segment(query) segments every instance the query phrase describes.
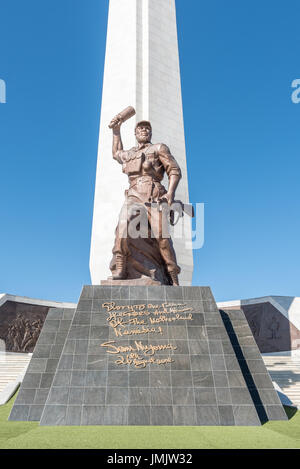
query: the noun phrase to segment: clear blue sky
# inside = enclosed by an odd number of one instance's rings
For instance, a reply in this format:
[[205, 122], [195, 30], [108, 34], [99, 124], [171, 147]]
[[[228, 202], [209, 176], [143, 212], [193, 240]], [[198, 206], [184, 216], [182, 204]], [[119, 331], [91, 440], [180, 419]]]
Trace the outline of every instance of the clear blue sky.
[[[300, 296], [300, 253], [299, 244], [300, 222], [300, 159], [300, 106], [291, 102], [291, 82], [300, 76], [299, 44], [300, 36], [299, 20], [300, 8], [299, 0], [280, 1], [274, 0], [177, 0], [177, 9], [187, 150], [191, 201], [206, 203], [206, 230], [204, 247], [195, 253], [194, 285], [211, 285], [217, 300], [237, 299], [271, 294]], [[0, 0], [1, 23], [0, 34], [0, 76], [7, 84], [7, 104], [0, 104], [0, 145], [1, 167], [0, 202], [0, 292], [57, 300], [77, 301], [82, 285], [91, 283], [88, 270], [98, 132], [105, 47], [108, 0]]]

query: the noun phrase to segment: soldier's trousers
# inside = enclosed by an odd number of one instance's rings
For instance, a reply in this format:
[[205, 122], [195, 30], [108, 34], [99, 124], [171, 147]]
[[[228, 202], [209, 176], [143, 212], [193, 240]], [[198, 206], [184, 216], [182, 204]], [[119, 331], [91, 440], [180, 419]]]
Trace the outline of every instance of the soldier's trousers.
[[161, 256], [165, 263], [168, 272], [173, 272], [180, 273], [180, 268], [177, 264], [176, 256], [171, 238], [169, 232], [168, 212], [165, 210], [159, 210], [156, 205], [147, 207], [143, 204], [133, 198], [128, 198], [123, 206], [120, 214], [119, 221], [116, 231], [115, 242], [113, 250], [113, 254], [127, 256], [130, 254], [127, 242], [128, 238], [134, 239], [139, 238], [152, 238], [156, 239]]

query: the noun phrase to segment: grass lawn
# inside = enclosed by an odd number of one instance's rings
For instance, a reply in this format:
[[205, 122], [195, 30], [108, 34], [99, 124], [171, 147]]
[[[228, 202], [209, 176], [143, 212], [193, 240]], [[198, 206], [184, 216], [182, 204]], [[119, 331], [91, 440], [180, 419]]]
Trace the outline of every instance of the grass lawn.
[[270, 422], [260, 427], [114, 427], [40, 427], [38, 423], [8, 422], [7, 419], [14, 401], [15, 397], [7, 404], [0, 407], [0, 449], [138, 449], [193, 449], [200, 448], [207, 449], [248, 448], [252, 449], [283, 448], [300, 448], [300, 411], [294, 414], [292, 408], [285, 408], [291, 420], [284, 422]]

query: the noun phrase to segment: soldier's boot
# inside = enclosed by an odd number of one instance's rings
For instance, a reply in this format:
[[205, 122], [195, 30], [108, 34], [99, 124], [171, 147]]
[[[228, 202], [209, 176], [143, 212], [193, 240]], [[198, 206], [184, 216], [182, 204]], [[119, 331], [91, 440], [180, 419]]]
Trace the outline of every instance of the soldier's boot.
[[179, 286], [178, 273], [175, 271], [171, 272], [169, 272], [169, 274], [171, 278], [173, 286]]
[[126, 261], [124, 256], [122, 255], [116, 255], [116, 269], [114, 273], [113, 274], [113, 280], [121, 280], [126, 278]]

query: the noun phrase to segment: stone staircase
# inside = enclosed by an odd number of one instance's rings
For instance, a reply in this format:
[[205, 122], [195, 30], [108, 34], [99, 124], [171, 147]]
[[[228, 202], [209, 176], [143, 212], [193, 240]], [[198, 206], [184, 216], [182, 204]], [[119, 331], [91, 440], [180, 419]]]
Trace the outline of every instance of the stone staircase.
[[32, 354], [20, 353], [5, 353], [1, 352], [0, 355], [0, 401], [2, 401], [1, 396], [2, 395], [3, 400], [6, 393], [9, 392], [9, 389], [13, 389], [14, 383], [18, 384], [21, 380], [22, 376], [25, 372], [30, 362]]
[[273, 356], [263, 355], [263, 359], [266, 366], [273, 382], [277, 383], [277, 384], [281, 389], [284, 394], [300, 409], [300, 358], [297, 358], [289, 356]]

